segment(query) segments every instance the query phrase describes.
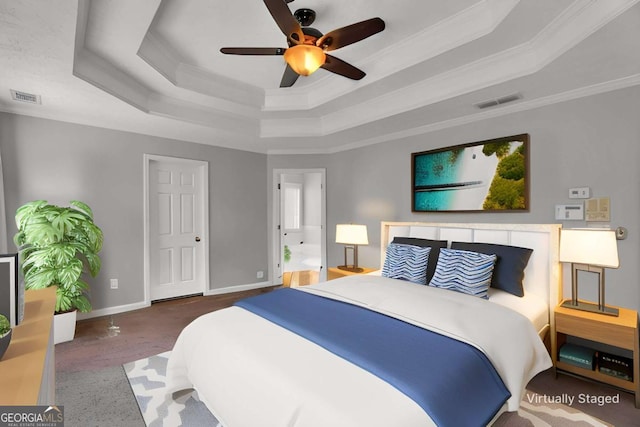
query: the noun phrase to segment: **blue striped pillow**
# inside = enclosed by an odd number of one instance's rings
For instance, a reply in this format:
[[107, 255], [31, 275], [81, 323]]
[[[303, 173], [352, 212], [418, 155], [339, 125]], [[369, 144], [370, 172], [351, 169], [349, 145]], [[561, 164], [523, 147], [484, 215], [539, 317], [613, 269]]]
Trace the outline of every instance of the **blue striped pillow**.
[[410, 245], [390, 243], [387, 248], [385, 260], [382, 271], [382, 276], [396, 279], [400, 279], [423, 285], [427, 283], [427, 265], [431, 247], [421, 247]]
[[494, 266], [497, 258], [495, 254], [483, 254], [469, 251], [450, 249], [441, 249], [440, 254], [434, 275], [429, 285], [440, 288], [448, 289], [487, 299], [488, 297], [488, 289], [490, 285]]

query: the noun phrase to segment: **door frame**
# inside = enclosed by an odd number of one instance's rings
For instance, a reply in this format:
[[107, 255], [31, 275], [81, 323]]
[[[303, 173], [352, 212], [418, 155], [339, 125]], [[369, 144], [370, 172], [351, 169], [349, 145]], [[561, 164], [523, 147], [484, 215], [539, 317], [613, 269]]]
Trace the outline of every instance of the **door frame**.
[[273, 274], [272, 283], [278, 283], [278, 280], [282, 277], [283, 253], [281, 249], [280, 234], [281, 230], [277, 227], [280, 225], [281, 193], [278, 188], [283, 174], [293, 174], [320, 173], [321, 177], [321, 230], [321, 261], [322, 267], [320, 273], [320, 281], [325, 281], [327, 276], [327, 248], [326, 205], [326, 168], [310, 168], [308, 169], [273, 169], [273, 173], [272, 180], [273, 184], [272, 203], [272, 269]]
[[144, 153], [143, 158], [143, 219], [144, 251], [143, 262], [144, 300], [145, 304], [151, 305], [150, 277], [150, 231], [149, 180], [150, 164], [152, 161], [190, 164], [200, 169], [201, 173], [200, 191], [202, 200], [201, 207], [201, 213], [203, 221], [203, 227], [202, 234], [205, 238], [203, 239], [204, 277], [202, 293], [205, 295], [209, 288], [210, 277], [209, 270], [209, 179], [208, 162], [206, 161], [159, 155], [149, 154]]

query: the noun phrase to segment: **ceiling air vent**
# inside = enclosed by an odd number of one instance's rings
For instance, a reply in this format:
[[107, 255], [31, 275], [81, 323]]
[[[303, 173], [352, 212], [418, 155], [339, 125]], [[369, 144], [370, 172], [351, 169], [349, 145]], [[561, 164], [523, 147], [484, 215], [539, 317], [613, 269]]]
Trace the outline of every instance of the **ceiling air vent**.
[[483, 109], [495, 106], [500, 105], [522, 99], [522, 96], [518, 93], [516, 93], [499, 98], [485, 101], [475, 104], [476, 108]]
[[13, 100], [23, 102], [35, 104], [41, 104], [41, 99], [40, 95], [37, 95], [24, 92], [18, 91], [11, 89], [10, 91]]

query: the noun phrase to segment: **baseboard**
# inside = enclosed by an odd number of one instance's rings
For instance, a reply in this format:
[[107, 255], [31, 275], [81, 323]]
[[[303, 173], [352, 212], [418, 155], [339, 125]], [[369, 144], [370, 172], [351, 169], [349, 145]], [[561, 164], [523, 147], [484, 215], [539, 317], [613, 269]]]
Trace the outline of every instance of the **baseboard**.
[[[88, 313], [78, 313], [77, 320], [81, 320], [111, 315], [135, 310], [148, 307], [152, 304], [145, 302], [140, 302], [131, 304], [105, 308], [92, 311]], [[273, 286], [271, 281], [262, 282], [249, 284], [224, 287], [224, 288], [211, 289], [204, 292], [204, 296], [209, 296], [251, 290]]]
[[77, 320], [81, 320], [111, 315], [135, 310], [148, 307], [152, 304], [144, 302], [136, 303], [118, 306], [103, 308], [104, 309], [93, 310], [87, 313], [78, 313]]
[[267, 281], [263, 282], [255, 283], [243, 285], [230, 286], [222, 288], [211, 289], [205, 292], [204, 295], [207, 296], [223, 294], [236, 292], [256, 289], [274, 286], [271, 281]]

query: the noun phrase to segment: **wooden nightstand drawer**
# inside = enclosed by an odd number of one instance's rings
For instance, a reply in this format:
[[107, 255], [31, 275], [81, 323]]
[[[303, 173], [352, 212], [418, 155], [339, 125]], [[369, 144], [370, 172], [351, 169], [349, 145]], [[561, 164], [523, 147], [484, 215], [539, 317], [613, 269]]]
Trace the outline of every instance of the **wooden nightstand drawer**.
[[592, 319], [580, 318], [573, 316], [556, 313], [556, 328], [557, 332], [571, 335], [594, 341], [603, 343], [630, 350], [634, 350], [634, 342], [635, 328], [622, 326], [615, 323], [608, 323]]
[[327, 280], [331, 280], [342, 277], [353, 275], [362, 274], [366, 274], [374, 271], [377, 269], [364, 267], [362, 272], [353, 272], [345, 270], [340, 269], [336, 267], [329, 267], [327, 274]]

